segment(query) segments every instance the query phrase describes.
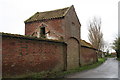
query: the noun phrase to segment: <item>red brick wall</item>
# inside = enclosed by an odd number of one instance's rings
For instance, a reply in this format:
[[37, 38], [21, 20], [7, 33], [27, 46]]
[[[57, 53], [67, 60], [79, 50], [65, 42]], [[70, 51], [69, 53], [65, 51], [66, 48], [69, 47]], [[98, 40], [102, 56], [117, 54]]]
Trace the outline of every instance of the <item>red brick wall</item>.
[[81, 51], [80, 60], [82, 66], [85, 65], [91, 64], [97, 61], [97, 58], [96, 51], [93, 49], [85, 47], [81, 47]]
[[61, 42], [52, 41], [46, 40], [41, 40], [25, 38], [24, 39], [21, 37], [13, 37], [7, 36], [7, 37], [3, 35], [2, 41], [2, 54], [3, 60], [2, 64], [3, 76], [12, 75], [17, 75], [25, 73], [36, 72], [52, 70], [56, 71], [60, 71], [65, 69], [65, 62], [66, 48], [66, 44]]

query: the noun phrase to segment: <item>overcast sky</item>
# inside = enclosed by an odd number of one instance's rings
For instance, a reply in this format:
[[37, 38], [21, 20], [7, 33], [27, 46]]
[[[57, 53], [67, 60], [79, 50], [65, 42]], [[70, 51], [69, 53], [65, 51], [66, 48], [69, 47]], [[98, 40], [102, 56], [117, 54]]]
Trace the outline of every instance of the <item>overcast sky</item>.
[[118, 32], [118, 1], [120, 0], [0, 0], [0, 13], [1, 11], [0, 20], [0, 32], [11, 33], [16, 34], [20, 34], [24, 35], [24, 30], [25, 28], [24, 21], [34, 14], [34, 13], [39, 12], [47, 11], [61, 8], [68, 7], [72, 5], [74, 5], [77, 15], [82, 26], [81, 27], [81, 38], [87, 41], [89, 41], [88, 38], [88, 25], [87, 27], [88, 22], [92, 17], [96, 16], [101, 18], [102, 22], [102, 29], [104, 36], [104, 40], [110, 43], [112, 43], [114, 39]]

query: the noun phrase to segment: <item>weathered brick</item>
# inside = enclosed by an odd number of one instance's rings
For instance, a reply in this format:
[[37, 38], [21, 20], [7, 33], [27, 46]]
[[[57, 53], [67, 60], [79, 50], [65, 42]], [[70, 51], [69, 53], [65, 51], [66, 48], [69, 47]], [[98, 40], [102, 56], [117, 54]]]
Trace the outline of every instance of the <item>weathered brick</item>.
[[[53, 41], [54, 42], [40, 41], [34, 40], [30, 40], [15, 38], [3, 37], [2, 48], [3, 48], [2, 53], [3, 59], [2, 57], [3, 61], [2, 59], [3, 62], [2, 67], [3, 73], [3, 77], [9, 75], [18, 75], [31, 72], [35, 72], [46, 71], [56, 69], [55, 71], [60, 71], [65, 69], [65, 62], [64, 57], [66, 53], [66, 50], [63, 49], [66, 45], [62, 43], [56, 43]], [[22, 42], [21, 44], [19, 41], [20, 39]], [[16, 43], [13, 45], [11, 45], [11, 43]], [[26, 47], [27, 45], [27, 49]]]
[[80, 60], [82, 66], [85, 65], [92, 64], [96, 62], [97, 60], [97, 55], [96, 50], [86, 47], [81, 47], [81, 53], [80, 57], [81, 55]]

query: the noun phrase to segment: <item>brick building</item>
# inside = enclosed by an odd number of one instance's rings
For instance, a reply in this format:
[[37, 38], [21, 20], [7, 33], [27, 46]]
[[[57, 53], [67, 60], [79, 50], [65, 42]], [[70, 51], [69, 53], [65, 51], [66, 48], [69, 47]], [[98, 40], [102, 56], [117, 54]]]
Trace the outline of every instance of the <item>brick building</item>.
[[91, 45], [85, 41], [81, 40], [80, 33], [81, 25], [78, 18], [73, 5], [62, 9], [52, 10], [53, 11], [39, 12], [35, 13], [35, 14], [25, 21], [25, 35], [21, 35], [4, 33], [0, 33], [0, 34], [2, 37], [2, 42], [0, 42], [0, 43], [2, 46], [2, 76], [5, 77], [6, 77], [25, 74], [30, 73], [42, 72], [47, 71], [62, 71], [72, 69], [74, 69], [83, 65], [86, 65], [91, 64], [97, 61], [96, 50], [97, 49], [92, 48], [92, 45]]
[[61, 9], [53, 10], [52, 11], [40, 12], [35, 13], [35, 14], [25, 21], [25, 35], [35, 36], [39, 38], [40, 37], [46, 38], [48, 39], [63, 40], [66, 44], [67, 42], [67, 69], [71, 69], [77, 67], [81, 66], [80, 65], [80, 29], [81, 25], [78, 18], [73, 5], [70, 7], [65, 8]]

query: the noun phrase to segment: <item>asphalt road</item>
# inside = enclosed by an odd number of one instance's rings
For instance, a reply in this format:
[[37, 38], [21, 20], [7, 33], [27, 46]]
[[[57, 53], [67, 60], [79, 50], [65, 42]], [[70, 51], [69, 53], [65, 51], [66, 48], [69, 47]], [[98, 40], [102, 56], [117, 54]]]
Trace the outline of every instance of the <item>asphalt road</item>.
[[67, 78], [118, 78], [118, 61], [114, 58], [108, 58], [103, 64], [98, 67], [97, 68], [86, 71], [80, 72], [73, 74], [65, 76]]

